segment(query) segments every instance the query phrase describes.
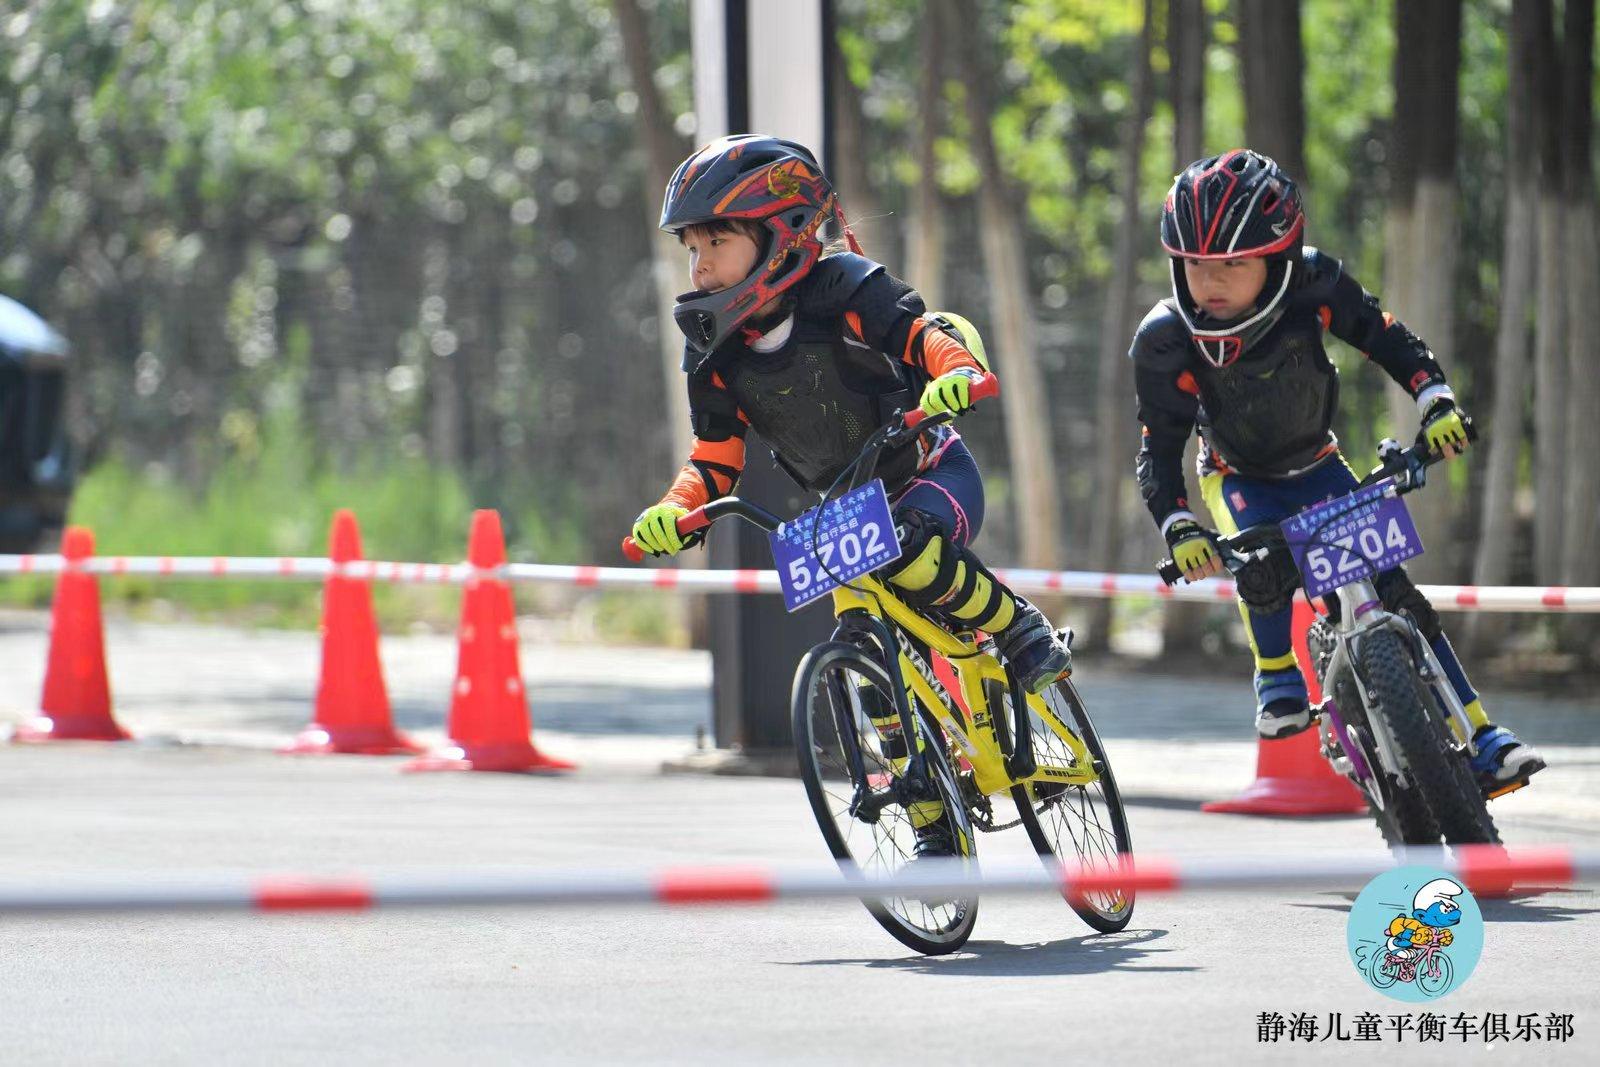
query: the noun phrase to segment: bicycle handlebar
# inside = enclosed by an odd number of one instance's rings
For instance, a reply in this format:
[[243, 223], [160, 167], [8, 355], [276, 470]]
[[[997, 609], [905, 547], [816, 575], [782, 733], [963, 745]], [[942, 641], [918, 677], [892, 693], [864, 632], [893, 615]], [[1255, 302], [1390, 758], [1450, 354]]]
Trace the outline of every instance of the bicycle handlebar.
[[[1380, 465], [1372, 470], [1359, 484], [1362, 489], [1385, 477], [1395, 477], [1397, 492], [1403, 494], [1422, 487], [1425, 483], [1424, 470], [1446, 458], [1440, 453], [1432, 451], [1427, 445], [1423, 431], [1419, 431], [1411, 447], [1403, 448], [1389, 438], [1379, 444]], [[1284, 540], [1276, 523], [1253, 526], [1230, 535], [1214, 537], [1225, 567], [1233, 573], [1268, 556], [1275, 544]], [[1157, 572], [1167, 585], [1173, 585], [1184, 576], [1173, 559], [1167, 558], [1158, 563]], [[1463, 416], [1463, 424], [1469, 442], [1476, 442], [1479, 435], [1471, 416]], [[1263, 542], [1259, 547], [1242, 549], [1238, 546], [1256, 541]]]

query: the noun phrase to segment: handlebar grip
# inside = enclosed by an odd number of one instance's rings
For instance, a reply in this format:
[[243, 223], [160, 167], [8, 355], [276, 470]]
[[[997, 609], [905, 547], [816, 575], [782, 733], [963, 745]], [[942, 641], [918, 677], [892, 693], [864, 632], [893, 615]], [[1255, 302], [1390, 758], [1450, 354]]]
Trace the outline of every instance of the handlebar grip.
[[1157, 567], [1159, 576], [1170, 586], [1175, 584], [1183, 577], [1183, 573], [1174, 560], [1169, 558], [1160, 562]]
[[[707, 528], [711, 523], [704, 505], [685, 514], [677, 520], [675, 527], [680, 536], [685, 538], [697, 531]], [[642, 562], [646, 553], [635, 541], [630, 534], [622, 539], [621, 548], [624, 555], [632, 562]]]
[[[986, 372], [981, 378], [973, 383], [969, 391], [969, 398], [973, 403], [999, 395], [999, 384], [994, 372]], [[913, 431], [930, 416], [920, 407], [907, 412], [903, 417], [904, 429]]]

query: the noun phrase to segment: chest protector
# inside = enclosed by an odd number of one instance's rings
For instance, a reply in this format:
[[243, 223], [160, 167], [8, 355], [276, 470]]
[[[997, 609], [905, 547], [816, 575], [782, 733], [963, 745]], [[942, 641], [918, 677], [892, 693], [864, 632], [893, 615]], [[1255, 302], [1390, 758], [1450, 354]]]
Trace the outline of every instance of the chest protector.
[[[798, 312], [789, 341], [771, 353], [758, 353], [744, 346], [716, 362], [718, 373], [754, 429], [792, 479], [811, 492], [825, 492], [849, 462], [855, 459], [870, 434], [885, 424], [893, 413], [914, 406], [910, 368], [877, 351], [846, 339], [840, 325]], [[876, 472], [891, 493], [910, 480], [917, 467], [917, 445], [913, 442], [882, 453]]]
[[1311, 466], [1320, 451], [1332, 440], [1330, 430], [1338, 399], [1338, 375], [1323, 347], [1319, 322], [1311, 315], [1289, 315], [1268, 335], [1225, 368], [1198, 367], [1195, 373], [1202, 407], [1200, 425], [1208, 443], [1230, 467], [1246, 475], [1284, 476]]

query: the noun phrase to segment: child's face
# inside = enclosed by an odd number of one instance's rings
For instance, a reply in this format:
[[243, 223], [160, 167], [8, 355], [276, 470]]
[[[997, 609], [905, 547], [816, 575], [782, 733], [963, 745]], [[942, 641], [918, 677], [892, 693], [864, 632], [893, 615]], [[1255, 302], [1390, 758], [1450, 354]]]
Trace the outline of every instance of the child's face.
[[1227, 260], [1204, 260], [1184, 259], [1183, 266], [1189, 291], [1199, 308], [1210, 316], [1225, 320], [1238, 317], [1254, 305], [1266, 281], [1267, 265], [1265, 259], [1253, 257]]
[[742, 232], [731, 230], [713, 233], [704, 227], [692, 226], [682, 232], [680, 240], [688, 253], [692, 287], [703, 292], [715, 292], [737, 284], [749, 276], [757, 261], [759, 250], [754, 240]]

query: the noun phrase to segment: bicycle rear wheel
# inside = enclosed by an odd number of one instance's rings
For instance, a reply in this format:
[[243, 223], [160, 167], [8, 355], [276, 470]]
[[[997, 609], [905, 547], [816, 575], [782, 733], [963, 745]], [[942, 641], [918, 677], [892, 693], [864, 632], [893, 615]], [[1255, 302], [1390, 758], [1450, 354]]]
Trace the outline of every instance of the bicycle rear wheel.
[[[1070, 679], [1061, 679], [1042, 695], [1051, 713], [1083, 742], [1099, 770], [1099, 780], [1087, 786], [1031, 781], [1012, 788], [1012, 796], [1032, 844], [1039, 855], [1090, 871], [1114, 870], [1132, 859], [1132, 846], [1125, 811], [1108, 758], [1083, 701]], [[1134, 892], [1127, 888], [1068, 895], [1068, 903], [1089, 926], [1104, 933], [1118, 932], [1128, 925], [1134, 909]], [[1030, 705], [1029, 719], [1036, 762], [1067, 767], [1073, 760], [1073, 752]], [[1012, 715], [1009, 692], [1003, 700], [1004, 714]]]
[[[886, 720], [894, 707], [895, 680], [877, 657], [846, 641], [829, 641], [815, 647], [800, 661], [793, 689], [793, 722], [802, 778], [815, 817], [827, 845], [847, 875], [879, 878], [895, 874], [913, 863], [916, 837], [909, 805], [940, 802], [959, 856], [976, 867], [974, 834], [958, 782], [946, 757], [944, 735], [921, 714], [914, 718], [927, 759], [931, 795], [911, 800], [898, 780], [895, 745], [897, 728], [881, 732], [872, 719]], [[970, 935], [977, 913], [977, 897], [973, 895], [955, 899], [861, 898], [871, 915], [895, 938], [920, 953], [935, 955], [957, 951]]]

